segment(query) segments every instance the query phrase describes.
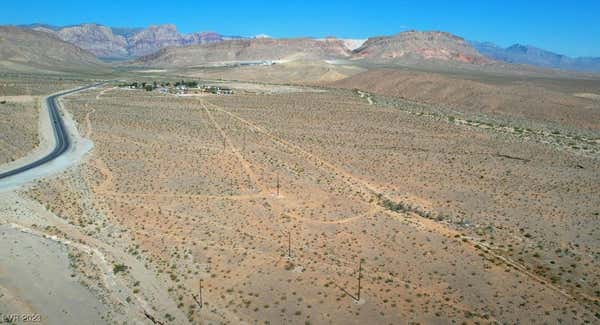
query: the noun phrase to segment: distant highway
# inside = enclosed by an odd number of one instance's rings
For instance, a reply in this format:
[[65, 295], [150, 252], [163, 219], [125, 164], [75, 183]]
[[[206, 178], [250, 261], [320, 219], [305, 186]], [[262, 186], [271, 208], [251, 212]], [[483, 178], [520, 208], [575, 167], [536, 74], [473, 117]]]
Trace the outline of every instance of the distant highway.
[[59, 97], [100, 85], [101, 84], [95, 84], [49, 96], [46, 99], [51, 121], [53, 127], [55, 139], [55, 147], [52, 152], [41, 158], [40, 159], [25, 165], [3, 173], [0, 173], [0, 180], [26, 171], [42, 165], [58, 157], [65, 152], [69, 148], [70, 144], [68, 132], [65, 130], [64, 123], [59, 113], [57, 100]]

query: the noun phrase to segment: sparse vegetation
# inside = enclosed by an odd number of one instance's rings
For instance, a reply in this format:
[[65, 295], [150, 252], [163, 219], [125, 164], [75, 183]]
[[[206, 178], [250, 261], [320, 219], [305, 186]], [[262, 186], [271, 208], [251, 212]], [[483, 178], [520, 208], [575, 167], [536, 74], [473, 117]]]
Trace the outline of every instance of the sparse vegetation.
[[[228, 96], [183, 97], [106, 87], [64, 99], [83, 133], [94, 141], [94, 150], [88, 161], [75, 170], [33, 186], [27, 193], [89, 236], [114, 244], [133, 261], [141, 261], [166, 288], [165, 294], [181, 314], [159, 310], [147, 311], [169, 323], [183, 319], [198, 324], [206, 315], [222, 322], [274, 323], [284, 318], [295, 323], [323, 323], [341, 321], [394, 323], [420, 316], [428, 320], [467, 322], [526, 322], [524, 316], [555, 320], [567, 312], [576, 321], [590, 320], [593, 315], [583, 304], [594, 304], [584, 297], [597, 295], [597, 262], [588, 254], [597, 243], [596, 201], [597, 163], [592, 158], [579, 157], [532, 142], [518, 142], [516, 136], [449, 122], [450, 118], [411, 114], [378, 100], [373, 106], [352, 91], [338, 90], [278, 94], [238, 93]], [[120, 281], [127, 281], [126, 294], [131, 305], [150, 294], [146, 283], [121, 261], [109, 266]], [[340, 288], [355, 292], [357, 260], [364, 256], [361, 301], [349, 298]], [[565, 290], [577, 299], [566, 299], [550, 285]], [[288, 256], [288, 235], [293, 237], [293, 256]], [[196, 302], [201, 278], [203, 305]], [[162, 82], [149, 82], [145, 86], [160, 87]], [[78, 258], [72, 263], [85, 270]], [[509, 157], [527, 157], [527, 162]], [[501, 154], [489, 148], [502, 148]]]
[[113, 272], [114, 274], [123, 273], [127, 271], [128, 267], [126, 265], [122, 264], [114, 264], [113, 267]]

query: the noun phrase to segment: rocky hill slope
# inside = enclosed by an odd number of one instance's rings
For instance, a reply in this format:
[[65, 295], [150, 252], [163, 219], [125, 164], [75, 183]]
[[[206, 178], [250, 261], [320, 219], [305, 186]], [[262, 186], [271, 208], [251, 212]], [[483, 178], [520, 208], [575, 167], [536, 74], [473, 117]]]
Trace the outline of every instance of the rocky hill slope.
[[433, 60], [474, 64], [483, 64], [491, 62], [491, 60], [482, 55], [462, 38], [445, 32], [437, 32], [407, 31], [391, 36], [369, 38], [363, 45], [354, 51], [354, 58], [377, 63], [386, 63], [402, 61], [408, 62], [412, 61]]
[[109, 70], [106, 66], [97, 59], [93, 54], [70, 43], [66, 42], [51, 34], [45, 32], [15, 27], [6, 27], [0, 26], [0, 70], [16, 72], [88, 72], [101, 73]]
[[63, 27], [57, 27], [46, 25], [34, 24], [27, 27], [54, 34], [63, 40], [90, 51], [99, 58], [126, 58], [144, 56], [155, 52], [165, 47], [194, 45], [221, 41], [234, 38], [221, 35], [217, 33], [209, 32], [183, 34], [178, 31], [175, 25], [170, 24], [162, 25], [154, 25], [147, 28], [113, 28], [96, 24], [85, 24]]
[[345, 44], [343, 40], [333, 39], [318, 40], [309, 38], [285, 39], [256, 38], [254, 39], [245, 39], [216, 42], [195, 46], [165, 48], [153, 54], [141, 58], [135, 63], [140, 65], [160, 67], [184, 67], [201, 65], [209, 63], [240, 61], [267, 61], [301, 59], [307, 60], [316, 59], [332, 59], [349, 58], [352, 54]]

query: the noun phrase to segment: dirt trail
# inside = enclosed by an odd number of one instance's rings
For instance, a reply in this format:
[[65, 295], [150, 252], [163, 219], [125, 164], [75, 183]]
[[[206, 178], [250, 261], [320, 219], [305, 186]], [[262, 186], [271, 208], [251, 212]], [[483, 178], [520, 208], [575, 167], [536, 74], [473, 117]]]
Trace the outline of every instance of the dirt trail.
[[71, 276], [70, 262], [64, 245], [49, 238], [41, 237], [36, 233], [18, 225], [9, 223], [0, 226], [0, 267], [3, 271], [0, 277], [0, 286], [12, 297], [8, 305], [25, 305], [25, 312], [41, 315], [39, 320], [47, 324], [74, 324], [83, 319], [90, 323], [97, 324], [105, 323], [102, 319], [106, 312], [105, 306], [95, 297], [93, 293]]
[[335, 165], [330, 163], [298, 146], [287, 141], [275, 135], [266, 129], [251, 122], [239, 116], [228, 111], [221, 107], [209, 102], [207, 102], [210, 106], [219, 111], [228, 115], [267, 137], [274, 142], [289, 149], [298, 153], [306, 159], [313, 162], [317, 166], [322, 168], [326, 166], [329, 172], [333, 172], [342, 178], [348, 185], [366, 195], [371, 197], [381, 192], [375, 187], [367, 182], [358, 178]]
[[227, 145], [236, 156], [243, 167], [246, 173], [251, 180], [255, 185], [261, 192], [266, 190], [265, 186], [258, 180], [258, 178], [252, 169], [248, 161], [243, 157], [238, 149], [234, 145], [230, 138], [223, 129], [214, 118], [207, 107], [203, 100], [201, 103], [204, 110], [208, 116], [211, 122], [214, 126], [219, 132], [223, 138]]
[[[10, 213], [7, 208], [0, 210], [0, 223], [9, 224], [12, 228], [36, 237], [41, 241], [49, 240], [74, 249], [88, 255], [101, 272], [101, 280], [107, 290], [105, 298], [111, 306], [129, 306], [126, 308], [120, 308], [124, 319], [145, 323], [144, 311], [153, 312], [152, 306], [163, 312], [161, 316], [167, 312], [175, 316], [180, 321], [187, 319], [171, 299], [163, 282], [156, 278], [153, 271], [146, 268], [143, 262], [116, 245], [112, 245], [83, 233], [78, 229], [42, 206], [37, 202], [15, 193], [2, 193], [0, 197], [0, 206], [9, 207], [8, 202], [12, 202], [17, 208], [17, 213]], [[113, 263], [121, 263], [128, 266], [128, 272], [131, 278], [141, 282], [139, 286], [144, 289], [136, 294], [126, 277], [117, 275], [113, 271]], [[40, 228], [57, 229], [62, 236], [50, 234]], [[136, 298], [128, 302], [126, 297]]]
[[273, 195], [263, 193], [263, 192], [252, 194], [229, 195], [225, 196], [221, 195], [210, 195], [188, 194], [165, 194], [143, 193], [127, 193], [109, 190], [97, 189], [94, 191], [103, 195], [119, 198], [146, 198], [169, 199], [167, 200], [176, 199], [208, 199], [223, 200], [240, 201], [256, 199], [261, 198], [265, 198]]
[[[452, 238], [457, 236], [472, 249], [483, 253], [491, 257], [496, 258], [520, 273], [568, 299], [578, 304], [583, 308], [593, 311], [593, 308], [584, 303], [560, 287], [550, 283], [545, 279], [538, 276], [527, 270], [527, 267], [518, 262], [493, 251], [487, 244], [476, 238], [463, 236], [457, 231], [442, 223], [433, 221], [422, 217], [417, 214], [412, 212], [400, 213], [385, 209], [381, 211], [390, 217], [399, 219], [405, 222], [411, 223], [424, 231], [434, 231]], [[230, 116], [245, 125], [249, 128], [262, 134], [277, 144], [294, 151], [307, 160], [313, 162], [318, 167], [333, 173], [340, 178], [352, 188], [358, 190], [363, 196], [364, 202], [376, 202], [382, 198], [388, 199], [383, 192], [371, 184], [355, 176], [341, 168], [304, 149], [277, 136], [268, 130], [250, 121], [230, 112], [224, 108], [213, 103], [207, 102], [212, 108]], [[407, 215], [418, 217], [407, 219]], [[373, 205], [376, 203], [369, 203]]]

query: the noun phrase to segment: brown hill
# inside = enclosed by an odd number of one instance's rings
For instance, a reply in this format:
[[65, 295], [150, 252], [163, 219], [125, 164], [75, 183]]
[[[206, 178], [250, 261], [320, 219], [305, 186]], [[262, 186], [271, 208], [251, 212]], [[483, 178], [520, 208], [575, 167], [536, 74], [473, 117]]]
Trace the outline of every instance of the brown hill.
[[196, 78], [207, 79], [216, 79], [287, 84], [320, 84], [339, 80], [360, 72], [365, 71], [365, 69], [353, 65], [333, 64], [320, 60], [295, 60], [286, 63], [270, 65], [252, 65], [222, 68], [198, 69], [182, 69], [178, 74]]
[[45, 32], [14, 27], [8, 27], [0, 26], [0, 70], [15, 72], [101, 72], [108, 71], [107, 66], [101, 63], [94, 55], [89, 52], [62, 40], [55, 36]]
[[74, 26], [62, 27], [33, 26], [33, 29], [53, 34], [66, 41], [91, 52], [99, 58], [122, 58], [137, 57], [150, 54], [168, 46], [187, 46], [222, 41], [230, 38], [213, 32], [204, 32], [188, 34], [181, 34], [173, 24], [153, 25], [146, 28], [116, 28], [95, 24], [83, 24]]
[[140, 65], [162, 67], [181, 67], [202, 65], [208, 63], [235, 61], [251, 61], [297, 59], [334, 59], [350, 57], [351, 53], [342, 40], [334, 39], [317, 40], [308, 38], [288, 39], [257, 38], [253, 39], [240, 39], [180, 48], [173, 47], [163, 49], [156, 53], [141, 58], [135, 63]]
[[374, 62], [386, 62], [420, 60], [433, 60], [450, 61], [473, 64], [480, 64], [489, 63], [491, 60], [483, 56], [462, 38], [449, 33], [433, 31], [434, 32], [408, 31], [391, 36], [369, 38], [363, 45], [354, 51], [354, 58]]
[[344, 88], [356, 88], [378, 94], [404, 98], [415, 101], [439, 105], [452, 108], [469, 113], [480, 113], [525, 118], [529, 120], [555, 123], [566, 126], [600, 131], [600, 102], [589, 98], [576, 97], [577, 92], [591, 92], [600, 85], [600, 80], [582, 79], [548, 79], [490, 75], [459, 75], [396, 69], [383, 69], [364, 72], [333, 83], [334, 86]]

